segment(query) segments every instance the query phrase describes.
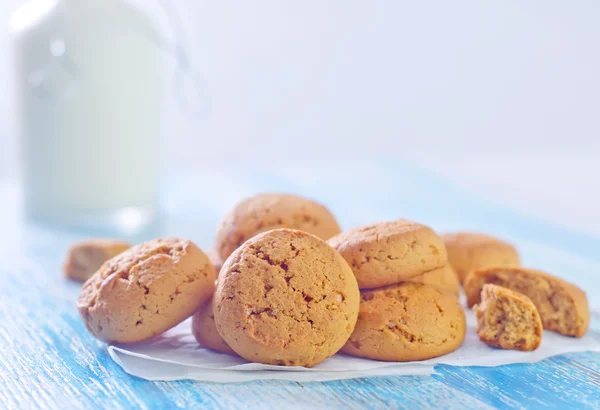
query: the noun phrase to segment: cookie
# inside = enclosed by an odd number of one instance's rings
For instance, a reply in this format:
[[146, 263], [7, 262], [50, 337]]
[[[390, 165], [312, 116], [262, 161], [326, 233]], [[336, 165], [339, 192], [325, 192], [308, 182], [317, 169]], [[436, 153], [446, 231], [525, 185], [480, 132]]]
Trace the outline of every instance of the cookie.
[[537, 308], [541, 318], [544, 329], [551, 330], [566, 335], [581, 337], [587, 332], [590, 316], [586, 294], [578, 287], [561, 279], [540, 271], [518, 267], [499, 266], [478, 269], [470, 272], [465, 281], [464, 286], [468, 306], [471, 307], [481, 301], [481, 292], [484, 285], [490, 283], [505, 287], [525, 295], [530, 298]]
[[327, 239], [339, 233], [340, 229], [335, 217], [324, 206], [313, 201], [299, 196], [287, 194], [260, 194], [240, 202], [223, 218], [216, 232], [215, 249], [222, 260], [225, 261], [233, 251], [246, 241], [259, 233], [278, 228], [288, 228], [301, 230], [312, 234], [322, 239]]
[[223, 265], [223, 261], [219, 255], [217, 251], [214, 250], [214, 248], [207, 252], [207, 255], [210, 261], [215, 269], [217, 275], [217, 277]]
[[482, 268], [487, 266], [510, 265], [520, 266], [520, 261], [519, 256], [515, 247], [508, 243], [499, 239], [483, 234], [462, 232], [442, 235], [446, 248], [449, 261], [462, 283], [469, 272], [474, 269]]
[[429, 271], [440, 268], [446, 264], [447, 258], [445, 247], [439, 236], [429, 227], [413, 222], [405, 220], [398, 220], [391, 222], [383, 222], [357, 228], [342, 233], [328, 240], [329, 244], [341, 254], [351, 266], [361, 289], [382, 287], [388, 285], [403, 282]]
[[419, 283], [439, 288], [448, 291], [459, 297], [461, 285], [456, 274], [450, 265], [448, 263], [442, 267], [441, 267], [412, 278], [408, 280], [408, 282], [415, 283]]
[[133, 247], [106, 262], [83, 286], [78, 301], [78, 309], [87, 328], [96, 337], [109, 343], [132, 343], [141, 341], [162, 333], [189, 317], [208, 300], [213, 292], [216, 273], [207, 256], [189, 240], [169, 238], [153, 240]]
[[79, 242], [74, 244], [69, 248], [66, 259], [63, 266], [63, 270], [66, 277], [77, 281], [84, 282], [90, 278], [102, 265], [106, 261], [128, 249], [131, 245], [124, 241], [109, 239], [92, 239]]
[[535, 350], [540, 346], [542, 339], [542, 323], [537, 309], [531, 299], [524, 295], [503, 287], [491, 284], [484, 284], [481, 294], [481, 302], [474, 308], [477, 320], [477, 332], [480, 340], [489, 345], [500, 348], [527, 351]]
[[213, 297], [207, 302], [192, 316], [192, 332], [196, 340], [202, 345], [210, 349], [229, 354], [235, 354], [235, 353], [218, 333], [215, 323], [213, 311]]
[[239, 355], [248, 360], [265, 364], [310, 367], [320, 363], [337, 352], [345, 343], [353, 330], [358, 314], [359, 290], [352, 271], [344, 259], [324, 241], [303, 231], [288, 229], [276, 229], [258, 235], [247, 241], [227, 259], [218, 278], [213, 308], [217, 330], [229, 346]]
[[413, 283], [404, 283], [374, 290], [362, 291], [359, 316], [355, 329], [342, 351], [349, 355], [383, 361], [416, 361], [438, 357], [456, 350], [462, 344], [466, 331], [466, 324], [464, 312], [458, 300], [454, 295], [434, 287]]

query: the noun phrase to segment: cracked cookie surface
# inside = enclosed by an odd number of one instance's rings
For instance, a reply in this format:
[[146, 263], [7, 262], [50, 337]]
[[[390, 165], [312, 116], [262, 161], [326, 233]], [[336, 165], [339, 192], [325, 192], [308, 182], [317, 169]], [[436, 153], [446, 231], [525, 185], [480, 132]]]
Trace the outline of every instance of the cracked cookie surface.
[[242, 201], [224, 216], [217, 229], [215, 243], [215, 250], [224, 262], [231, 253], [246, 241], [259, 233], [279, 228], [288, 228], [301, 230], [312, 234], [322, 239], [327, 239], [339, 233], [340, 229], [336, 219], [326, 207], [312, 200], [291, 194], [282, 194], [269, 193], [257, 195]]
[[397, 220], [390, 222], [382, 222], [352, 229], [329, 239], [328, 243], [336, 249], [346, 260], [353, 270], [360, 288], [362, 289], [375, 288], [407, 281], [412, 278], [422, 274], [444, 266], [447, 260], [446, 250], [440, 237], [429, 227], [413, 222], [405, 220]]
[[459, 232], [442, 235], [448, 255], [448, 260], [456, 272], [461, 283], [462, 283], [470, 271], [476, 269], [489, 266], [508, 265], [512, 265], [516, 266], [520, 265], [520, 261], [518, 253], [514, 246], [504, 241], [485, 234], [464, 232]]
[[213, 305], [216, 326], [221, 336], [236, 353], [248, 360], [267, 364], [311, 367], [321, 362], [337, 352], [348, 339], [356, 323], [359, 304], [359, 290], [351, 269], [341, 255], [319, 238], [305, 232], [289, 229], [276, 229], [258, 235], [246, 242], [227, 259], [219, 275]]
[[590, 314], [586, 293], [576, 286], [559, 278], [540, 271], [518, 267], [504, 266], [498, 266], [478, 269], [470, 272], [465, 281], [464, 286], [468, 306], [471, 307], [481, 301], [481, 292], [484, 285], [489, 283], [501, 286], [520, 293], [530, 298], [538, 310], [544, 329], [551, 330], [566, 335], [580, 337], [584, 336], [589, 328]]
[[466, 330], [466, 324], [464, 312], [456, 296], [442, 290], [422, 284], [406, 283], [362, 292], [359, 317], [354, 331], [342, 352], [355, 356], [384, 361], [418, 361], [440, 356], [454, 351], [462, 344]]
[[207, 256], [189, 240], [167, 238], [153, 240], [133, 247], [108, 261], [83, 285], [78, 301], [78, 309], [87, 328], [95, 337], [110, 343], [132, 343], [141, 341], [162, 333], [189, 317], [204, 303], [208, 300], [213, 292], [216, 273]]

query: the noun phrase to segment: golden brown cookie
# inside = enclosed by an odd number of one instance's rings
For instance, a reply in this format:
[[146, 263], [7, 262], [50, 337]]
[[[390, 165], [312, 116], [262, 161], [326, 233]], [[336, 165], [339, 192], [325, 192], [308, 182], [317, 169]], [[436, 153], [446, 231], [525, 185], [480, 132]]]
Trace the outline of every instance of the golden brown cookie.
[[551, 275], [539, 271], [517, 267], [498, 266], [483, 268], [472, 271], [467, 277], [464, 284], [464, 288], [469, 308], [481, 301], [481, 292], [484, 285], [488, 283], [499, 285], [523, 294], [530, 298], [538, 309], [544, 328], [566, 335], [581, 337], [587, 332], [590, 316], [586, 294], [579, 288], [572, 284]]
[[90, 278], [102, 265], [106, 261], [128, 249], [131, 245], [124, 241], [109, 239], [92, 239], [75, 243], [69, 249], [63, 268], [65, 276], [71, 279], [84, 282]]
[[415, 283], [420, 283], [442, 289], [448, 291], [459, 297], [461, 285], [456, 274], [450, 265], [447, 264], [441, 267], [412, 278], [408, 280], [408, 282]]
[[260, 194], [242, 201], [226, 214], [219, 226], [216, 233], [215, 248], [221, 260], [225, 261], [231, 253], [247, 240], [259, 233], [278, 228], [288, 228], [301, 230], [312, 234], [322, 239], [327, 239], [339, 233], [340, 229], [335, 217], [324, 206], [313, 201], [299, 196], [287, 194]]
[[96, 337], [107, 342], [124, 343], [132, 343], [141, 341], [162, 333], [189, 317], [204, 303], [209, 299], [214, 290], [215, 272], [206, 255], [189, 240], [169, 238], [154, 240], [135, 246], [106, 262], [83, 286], [78, 301], [78, 309], [87, 328]]
[[217, 277], [223, 265], [223, 261], [220, 257], [217, 251], [214, 248], [207, 252], [207, 255], [210, 261], [214, 267], [217, 275]]
[[531, 300], [526, 296], [503, 287], [491, 284], [485, 284], [481, 293], [481, 302], [474, 308], [477, 320], [477, 332], [480, 340], [485, 343], [498, 348], [526, 351], [536, 350], [540, 345], [542, 340], [542, 323], [537, 309]]
[[217, 330], [215, 323], [213, 311], [213, 298], [209, 298], [211, 299], [201, 307], [192, 317], [192, 332], [196, 340], [202, 345], [208, 348], [221, 352], [229, 354], [235, 354], [235, 352], [231, 349], [220, 335]]
[[446, 248], [449, 262], [453, 267], [462, 283], [467, 275], [471, 270], [488, 266], [511, 265], [517, 266], [520, 265], [519, 256], [514, 246], [504, 241], [487, 235], [476, 233], [462, 232], [442, 235]]
[[342, 351], [350, 355], [384, 361], [418, 361], [440, 356], [454, 351], [462, 344], [466, 331], [466, 324], [464, 312], [457, 298], [448, 292], [422, 284], [406, 283], [362, 292], [361, 297], [359, 317], [354, 331]]
[[328, 243], [336, 249], [346, 260], [352, 268], [361, 289], [382, 287], [391, 284], [407, 281], [417, 276], [445, 265], [447, 261], [446, 251], [443, 243], [439, 236], [429, 227], [413, 222], [405, 220], [398, 220], [391, 222], [382, 222], [349, 230], [329, 239]]
[[250, 361], [269, 364], [312, 367], [336, 353], [346, 342], [354, 327], [358, 315], [359, 289], [351, 269], [342, 257], [324, 241], [311, 234], [297, 230], [277, 229], [260, 234], [247, 241], [230, 256], [223, 266], [218, 279], [213, 308], [217, 329], [225, 341], [237, 354]]

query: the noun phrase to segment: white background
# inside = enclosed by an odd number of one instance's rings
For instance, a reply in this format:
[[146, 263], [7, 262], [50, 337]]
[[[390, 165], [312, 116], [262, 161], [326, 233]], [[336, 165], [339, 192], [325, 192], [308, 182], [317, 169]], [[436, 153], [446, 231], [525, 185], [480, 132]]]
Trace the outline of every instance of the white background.
[[[407, 159], [439, 172], [465, 187], [519, 209], [600, 236], [600, 1], [459, 1], [447, 2], [383, 1], [267, 1], [255, 2], [173, 0], [183, 19], [193, 63], [202, 76], [208, 110], [194, 121], [182, 115], [169, 94], [165, 100], [165, 133], [168, 163], [192, 167], [227, 166], [228, 162], [304, 160], [307, 164], [316, 159], [391, 156]], [[16, 145], [10, 113], [11, 94], [0, 92], [0, 176], [16, 176]], [[0, 1], [0, 20], [6, 34], [0, 37], [0, 84], [3, 90], [10, 89], [8, 18], [20, 1]], [[155, 14], [158, 0], [147, 0], [145, 7]]]

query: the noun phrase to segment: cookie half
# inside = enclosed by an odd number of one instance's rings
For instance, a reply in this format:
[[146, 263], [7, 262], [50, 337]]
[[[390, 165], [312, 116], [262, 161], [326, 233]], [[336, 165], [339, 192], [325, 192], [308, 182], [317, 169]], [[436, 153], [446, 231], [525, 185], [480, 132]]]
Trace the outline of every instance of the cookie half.
[[518, 267], [501, 266], [478, 269], [470, 272], [465, 281], [464, 286], [468, 306], [471, 307], [481, 301], [481, 292], [484, 285], [490, 283], [505, 287], [525, 295], [532, 300], [539, 312], [544, 329], [553, 330], [565, 335], [580, 337], [584, 336], [589, 326], [590, 315], [587, 298], [585, 292], [576, 286], [552, 275], [540, 271]]
[[477, 320], [477, 332], [480, 340], [489, 345], [500, 348], [527, 351], [535, 350], [540, 346], [542, 339], [542, 323], [537, 309], [534, 304], [527, 296], [497, 285], [485, 284], [481, 293], [481, 302], [474, 308]]

